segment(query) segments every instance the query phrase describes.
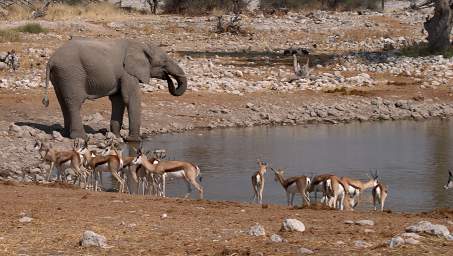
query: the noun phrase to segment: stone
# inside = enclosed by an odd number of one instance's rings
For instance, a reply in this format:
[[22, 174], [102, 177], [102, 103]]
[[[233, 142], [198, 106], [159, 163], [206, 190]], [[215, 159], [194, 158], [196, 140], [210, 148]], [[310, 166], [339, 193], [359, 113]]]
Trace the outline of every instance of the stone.
[[57, 141], [63, 141], [64, 138], [63, 137], [60, 132], [57, 131], [53, 131], [52, 134], [52, 138]]
[[28, 223], [32, 222], [33, 218], [26, 216], [24, 216], [20, 218], [19, 221], [21, 223]]
[[15, 124], [10, 124], [9, 129], [9, 131], [15, 133], [19, 134], [23, 133], [23, 128]]
[[431, 222], [425, 221], [421, 221], [419, 222], [406, 228], [406, 232], [417, 233], [425, 233], [433, 235], [442, 236], [447, 237], [450, 233], [447, 227], [443, 225], [437, 224], [432, 224]]
[[406, 238], [420, 239], [423, 238], [423, 237], [415, 233], [404, 233], [400, 234], [401, 237]]
[[374, 226], [374, 221], [370, 220], [358, 220], [360, 221], [355, 221], [355, 223], [356, 225], [365, 226], [365, 225]]
[[250, 228], [248, 232], [249, 235], [254, 236], [263, 236], [265, 235], [265, 231], [264, 227], [259, 224], [257, 224], [251, 227]]
[[270, 238], [271, 241], [274, 242], [279, 243], [284, 242], [284, 239], [280, 236], [277, 234], [272, 234]]
[[406, 242], [404, 243], [414, 245], [419, 243], [419, 241], [413, 238], [408, 238], [403, 240]]
[[241, 78], [243, 77], [243, 72], [239, 70], [237, 70], [233, 73], [238, 77], [242, 77]]
[[8, 65], [6, 63], [2, 62], [0, 62], [0, 71], [8, 69]]
[[298, 248], [296, 252], [296, 255], [302, 255], [311, 254], [315, 253], [313, 251], [306, 248], [300, 247], [302, 248]]
[[396, 236], [394, 237], [388, 241], [388, 244], [390, 248], [395, 248], [404, 244], [405, 242], [405, 241], [402, 237], [398, 236]]
[[281, 231], [293, 231], [304, 232], [305, 230], [305, 225], [300, 221], [296, 219], [288, 219], [284, 220], [281, 227]]
[[346, 224], [350, 224], [350, 225], [355, 223], [355, 222], [351, 220], [347, 220], [343, 222]]
[[367, 248], [371, 246], [372, 245], [368, 243], [365, 241], [361, 240], [358, 240], [354, 241], [354, 246], [357, 248]]
[[86, 230], [83, 234], [80, 244], [83, 247], [94, 247], [107, 248], [106, 238], [103, 236], [96, 233], [92, 231]]

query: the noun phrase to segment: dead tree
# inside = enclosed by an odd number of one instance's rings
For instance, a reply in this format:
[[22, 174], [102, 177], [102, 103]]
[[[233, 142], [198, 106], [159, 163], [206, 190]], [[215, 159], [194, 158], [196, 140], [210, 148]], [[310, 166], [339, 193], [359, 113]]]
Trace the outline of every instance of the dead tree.
[[450, 40], [449, 35], [450, 35], [453, 24], [452, 6], [449, 2], [449, 0], [434, 0], [434, 14], [431, 18], [426, 20], [424, 24], [424, 27], [428, 33], [427, 41], [428, 40], [429, 49], [433, 51], [443, 51], [447, 50], [450, 46]]
[[157, 14], [157, 9], [159, 2], [159, 0], [146, 0], [150, 8], [150, 10], [152, 13], [153, 14]]
[[434, 14], [431, 18], [427, 18], [424, 23], [424, 27], [428, 34], [427, 40], [429, 49], [433, 52], [442, 52], [446, 50], [450, 47], [450, 41], [449, 36], [451, 32], [453, 25], [453, 0], [426, 0], [419, 4], [414, 1], [411, 5], [411, 9], [418, 9], [434, 7]]

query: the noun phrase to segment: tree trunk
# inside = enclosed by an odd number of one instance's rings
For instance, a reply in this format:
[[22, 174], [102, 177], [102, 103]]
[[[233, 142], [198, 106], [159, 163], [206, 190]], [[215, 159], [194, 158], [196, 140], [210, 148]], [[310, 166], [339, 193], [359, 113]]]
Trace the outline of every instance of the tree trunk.
[[434, 16], [424, 22], [424, 27], [428, 33], [428, 37], [427, 38], [430, 51], [439, 52], [444, 51], [448, 49], [450, 45], [450, 38], [449, 38], [452, 27], [452, 23], [453, 19], [452, 14], [452, 10], [449, 4], [449, 0], [435, 0]]

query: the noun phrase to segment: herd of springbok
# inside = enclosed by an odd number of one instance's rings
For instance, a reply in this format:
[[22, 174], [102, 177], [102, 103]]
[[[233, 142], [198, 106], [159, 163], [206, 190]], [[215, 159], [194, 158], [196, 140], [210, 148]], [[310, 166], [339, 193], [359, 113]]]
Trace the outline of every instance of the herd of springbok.
[[[52, 144], [45, 141], [36, 140], [35, 147], [38, 151], [43, 161], [50, 163], [50, 169], [46, 180], [51, 180], [52, 170], [57, 169], [57, 181], [67, 181], [68, 169], [72, 170], [73, 183], [85, 188], [97, 191], [101, 189], [103, 173], [110, 173], [119, 185], [119, 192], [130, 192], [141, 194], [147, 194], [165, 197], [166, 178], [178, 178], [184, 180], [187, 185], [186, 199], [190, 195], [193, 186], [198, 192], [199, 197], [203, 199], [203, 189], [198, 181], [201, 181], [200, 168], [191, 162], [165, 160], [165, 150], [155, 150], [150, 157], [150, 152], [144, 152], [140, 145], [135, 156], [123, 156], [121, 150], [117, 150], [117, 145], [111, 141], [103, 149], [90, 149], [87, 141], [74, 140], [73, 150], [58, 150], [52, 147]], [[269, 167], [275, 176], [275, 181], [279, 183], [286, 192], [288, 206], [292, 207], [295, 195], [299, 193], [305, 205], [310, 205], [310, 194], [313, 193], [315, 202], [317, 201], [318, 193], [322, 194], [319, 201], [329, 207], [341, 210], [348, 209], [354, 210], [359, 204], [360, 195], [367, 189], [371, 189], [374, 208], [375, 211], [380, 205], [380, 210], [383, 211], [389, 188], [378, 179], [378, 172], [370, 173], [368, 182], [346, 177], [339, 177], [333, 174], [323, 174], [310, 177], [306, 176], [297, 176], [285, 178], [283, 170]], [[265, 175], [269, 165], [258, 159], [259, 169], [253, 174], [251, 178], [254, 195], [253, 201], [262, 204], [265, 181]], [[453, 175], [449, 170], [449, 177], [445, 189], [453, 188]], [[130, 178], [136, 183], [135, 191], [131, 191], [126, 180]]]
[[[315, 201], [317, 200], [317, 193], [322, 192], [321, 202], [332, 208], [336, 208], [342, 210], [345, 208], [352, 210], [358, 206], [360, 195], [367, 189], [372, 189], [374, 209], [377, 210], [378, 203], [382, 212], [388, 192], [388, 187], [378, 180], [378, 174], [376, 170], [372, 175], [369, 175], [369, 180], [365, 182], [347, 177], [341, 177], [331, 174], [323, 174], [311, 177], [303, 176], [297, 176], [286, 178], [284, 176], [284, 171], [280, 169], [276, 170], [270, 168], [274, 174], [276, 182], [280, 183], [283, 188], [286, 192], [288, 206], [292, 207], [295, 195], [300, 193], [303, 203], [310, 206], [310, 193], [314, 193]], [[264, 162], [258, 160], [259, 170], [252, 175], [252, 185], [255, 193], [254, 200], [261, 204], [265, 181], [265, 175], [268, 165]]]
[[57, 180], [62, 181], [67, 181], [68, 169], [72, 170], [74, 178], [73, 183], [87, 189], [92, 189], [97, 192], [103, 183], [102, 178], [102, 173], [110, 173], [119, 185], [119, 192], [135, 192], [130, 191], [126, 181], [129, 176], [136, 184], [136, 189], [135, 193], [144, 194], [151, 194], [165, 197], [165, 188], [166, 178], [182, 178], [187, 184], [188, 191], [185, 197], [189, 196], [192, 190], [192, 185], [199, 193], [200, 198], [203, 198], [203, 189], [196, 178], [201, 179], [199, 166], [183, 161], [174, 161], [162, 160], [165, 156], [165, 151], [157, 151], [153, 152], [153, 156], [148, 156], [149, 152], [143, 152], [140, 146], [135, 157], [124, 157], [121, 151], [117, 149], [117, 145], [112, 141], [102, 150], [97, 149], [90, 150], [87, 141], [81, 141], [75, 139], [72, 150], [58, 150], [53, 148], [52, 144], [44, 141], [36, 140], [35, 147], [38, 151], [43, 161], [50, 163], [50, 169], [48, 173], [47, 180], [51, 179], [52, 172], [55, 166], [57, 173]]

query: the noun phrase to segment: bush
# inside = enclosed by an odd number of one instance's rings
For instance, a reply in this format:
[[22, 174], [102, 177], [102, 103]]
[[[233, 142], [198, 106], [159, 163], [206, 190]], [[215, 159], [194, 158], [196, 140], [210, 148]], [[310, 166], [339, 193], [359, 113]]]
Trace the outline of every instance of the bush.
[[276, 9], [285, 8], [295, 10], [306, 8], [318, 8], [339, 9], [343, 10], [362, 9], [371, 9], [375, 10], [380, 8], [380, 4], [382, 0], [260, 0], [260, 9]]
[[260, 8], [263, 9], [281, 9], [285, 8], [289, 9], [296, 10], [309, 7], [314, 7], [312, 6], [320, 7], [321, 5], [319, 0], [260, 0]]
[[47, 32], [47, 29], [43, 28], [40, 24], [36, 23], [28, 23], [24, 25], [17, 28], [16, 27], [16, 31], [20, 32], [36, 34], [43, 33]]
[[15, 42], [20, 41], [20, 36], [18, 32], [13, 30], [0, 30], [0, 43], [7, 42]]
[[[166, 0], [163, 6], [164, 13], [178, 14], [197, 15], [203, 15], [211, 13], [214, 10], [221, 10], [226, 12], [233, 11], [233, 0]], [[239, 0], [239, 7], [241, 10], [247, 7], [247, 0]]]

